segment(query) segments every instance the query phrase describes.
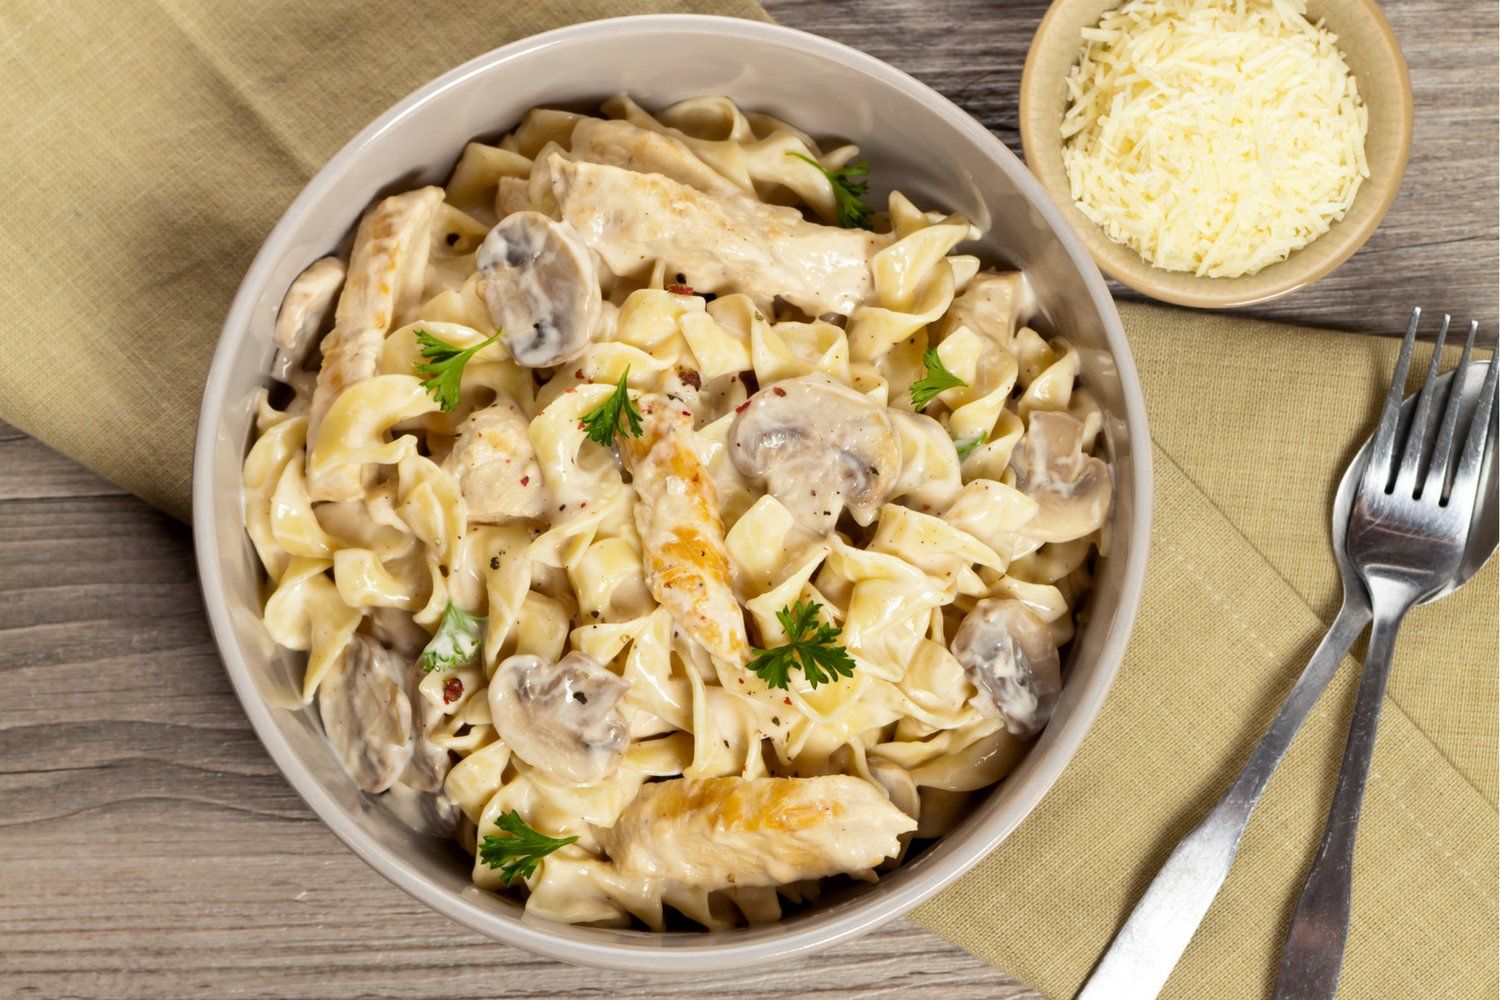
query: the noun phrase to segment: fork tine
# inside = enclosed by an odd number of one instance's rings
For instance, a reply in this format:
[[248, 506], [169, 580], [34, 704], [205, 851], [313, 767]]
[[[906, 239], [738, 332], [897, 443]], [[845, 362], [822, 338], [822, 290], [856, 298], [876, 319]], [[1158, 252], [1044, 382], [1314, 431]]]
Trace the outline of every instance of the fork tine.
[[1435, 409], [1434, 401], [1438, 393], [1436, 382], [1443, 346], [1452, 318], [1445, 312], [1440, 330], [1435, 342], [1425, 378], [1420, 390], [1415, 411], [1409, 429], [1395, 484], [1395, 491], [1398, 495], [1414, 497], [1419, 495], [1421, 464], [1424, 452], [1431, 452], [1432, 420]]
[[1363, 480], [1364, 487], [1384, 492], [1391, 483], [1399, 418], [1412, 351], [1421, 314], [1420, 306], [1412, 310], [1408, 328], [1397, 361], [1388, 393], [1373, 440]]
[[1488, 371], [1476, 404], [1450, 492], [1445, 502], [1473, 506], [1480, 472], [1484, 458], [1486, 441], [1497, 391], [1497, 374], [1500, 370], [1500, 364], [1492, 357], [1488, 366]]
[[1441, 501], [1447, 496], [1445, 492], [1457, 429], [1457, 421], [1463, 395], [1463, 388], [1477, 331], [1477, 321], [1472, 321], [1469, 326], [1460, 360], [1450, 379], [1447, 403], [1429, 464], [1427, 477], [1423, 489], [1423, 495], [1437, 496]]

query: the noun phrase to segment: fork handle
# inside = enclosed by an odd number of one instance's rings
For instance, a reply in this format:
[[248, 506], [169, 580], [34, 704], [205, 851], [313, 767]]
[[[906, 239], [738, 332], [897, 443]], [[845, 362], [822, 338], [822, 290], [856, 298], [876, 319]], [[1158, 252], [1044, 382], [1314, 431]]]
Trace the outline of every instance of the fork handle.
[[1397, 633], [1405, 611], [1376, 615], [1327, 826], [1292, 919], [1277, 975], [1275, 1000], [1332, 1000], [1335, 996], [1349, 928], [1353, 859], [1359, 818]]
[[1271, 776], [1353, 642], [1370, 619], [1371, 611], [1362, 593], [1346, 591], [1343, 606], [1268, 729], [1225, 795], [1202, 822], [1179, 843], [1124, 924], [1080, 994], [1077, 1000], [1148, 1000], [1157, 996], [1225, 880], [1249, 819]]

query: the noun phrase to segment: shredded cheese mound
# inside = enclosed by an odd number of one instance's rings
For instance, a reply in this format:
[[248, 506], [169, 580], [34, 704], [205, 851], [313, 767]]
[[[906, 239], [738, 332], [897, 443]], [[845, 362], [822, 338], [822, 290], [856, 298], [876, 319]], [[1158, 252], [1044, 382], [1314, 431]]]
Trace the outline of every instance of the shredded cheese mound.
[[1129, 0], [1082, 33], [1086, 49], [1068, 77], [1069, 105], [1062, 123], [1063, 158], [1074, 202], [1115, 241], [1130, 247], [1155, 267], [1213, 277], [1251, 275], [1315, 240], [1348, 211], [1368, 170], [1365, 152], [1367, 112], [1333, 34], [1305, 18], [1305, 0]]

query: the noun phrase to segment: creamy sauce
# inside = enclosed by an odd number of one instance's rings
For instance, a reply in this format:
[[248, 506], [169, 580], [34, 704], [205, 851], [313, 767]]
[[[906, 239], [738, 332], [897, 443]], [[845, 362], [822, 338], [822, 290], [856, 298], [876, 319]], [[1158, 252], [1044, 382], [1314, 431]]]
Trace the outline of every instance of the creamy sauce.
[[[982, 270], [958, 251], [969, 224], [924, 213], [900, 196], [868, 209], [873, 231], [839, 228], [834, 171], [857, 151], [819, 148], [795, 128], [713, 97], [684, 102], [654, 117], [626, 98], [613, 98], [612, 122], [540, 108], [497, 144], [469, 143], [450, 183], [381, 199], [358, 226], [348, 267], [325, 259], [292, 285], [278, 321], [279, 368], [297, 397], [283, 410], [262, 401], [243, 476], [246, 529], [268, 572], [265, 627], [280, 644], [308, 654], [298, 705], [315, 699], [330, 742], [353, 779], [416, 829], [460, 837], [481, 890], [513, 893], [532, 917], [665, 930], [667, 906], [709, 929], [776, 919], [835, 874], [871, 879], [899, 865], [913, 836], [939, 836], [1014, 765], [1060, 691], [1059, 652], [1092, 579], [1087, 566], [1110, 505], [1109, 467], [1096, 454], [1098, 408], [1077, 386], [1077, 353], [1025, 326], [1034, 303], [1023, 275]], [[435, 393], [419, 332], [462, 352], [499, 329], [502, 343], [450, 370], [460, 392]], [[955, 383], [918, 407], [912, 392], [937, 348]], [[332, 331], [323, 336], [315, 389], [305, 358], [336, 294]], [[520, 835], [535, 864], [507, 865], [507, 839]]]

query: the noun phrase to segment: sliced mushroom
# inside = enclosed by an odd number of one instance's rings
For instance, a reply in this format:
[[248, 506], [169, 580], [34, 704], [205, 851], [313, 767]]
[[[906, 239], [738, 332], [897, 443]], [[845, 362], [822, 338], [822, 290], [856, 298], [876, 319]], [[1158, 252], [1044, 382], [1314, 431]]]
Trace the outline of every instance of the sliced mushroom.
[[294, 281], [286, 293], [276, 319], [273, 336], [277, 349], [273, 360], [272, 377], [288, 383], [304, 362], [313, 339], [319, 332], [343, 285], [347, 272], [346, 264], [338, 257], [325, 257], [312, 263]]
[[414, 743], [412, 758], [401, 779], [403, 784], [422, 792], [440, 792], [451, 765], [451, 758], [447, 748], [439, 746], [431, 740], [432, 733], [446, 717], [442, 708], [434, 704], [421, 694], [420, 685], [426, 674], [417, 660], [411, 660], [407, 670], [407, 695], [413, 707]]
[[342, 663], [324, 678], [318, 689], [319, 710], [327, 736], [346, 769], [363, 790], [382, 793], [396, 783], [411, 761], [415, 747], [411, 702], [405, 690], [407, 663], [397, 654], [364, 635], [355, 635], [346, 649]]
[[730, 456], [736, 468], [787, 507], [802, 525], [823, 535], [831, 531], [845, 506], [860, 525], [868, 525], [895, 488], [901, 468], [901, 447], [886, 409], [858, 392], [822, 374], [812, 374], [774, 384], [757, 392], [740, 410], [730, 430]]
[[1112, 479], [1107, 465], [1098, 457], [1083, 455], [1084, 426], [1078, 419], [1064, 412], [1040, 411], [1031, 414], [1021, 445], [1011, 455], [1011, 466], [1017, 474], [1016, 487], [1038, 503], [1038, 511], [1017, 532], [1024, 537], [1043, 542], [1059, 542], [1073, 540], [1097, 530], [1108, 516], [1112, 499]]
[[1047, 624], [1018, 600], [992, 598], [980, 601], [965, 618], [951, 644], [951, 650], [979, 692], [981, 708], [1003, 719], [1009, 731], [1018, 736], [1029, 736], [1041, 730], [1050, 718], [1061, 690], [1059, 654]]
[[364, 609], [371, 637], [384, 646], [394, 651], [407, 661], [415, 660], [431, 638], [430, 634], [414, 621], [411, 613], [400, 608], [385, 606], [375, 606]]
[[509, 398], [501, 398], [490, 406], [473, 413], [460, 425], [456, 441], [443, 467], [458, 480], [470, 523], [503, 523], [510, 519], [541, 518], [547, 503], [547, 494], [525, 416], [517, 404]]
[[488, 697], [492, 717], [499, 735], [522, 760], [558, 780], [590, 785], [615, 773], [629, 743], [628, 725], [617, 705], [630, 686], [589, 655], [575, 650], [553, 664], [536, 655], [518, 654], [501, 661], [488, 687]]
[[502, 329], [502, 340], [517, 363], [532, 368], [551, 367], [577, 357], [586, 348], [602, 316], [601, 293], [593, 257], [570, 224], [557, 222], [538, 212], [526, 211], [510, 214], [493, 228], [476, 253], [476, 266], [481, 276], [479, 288], [492, 317]]

